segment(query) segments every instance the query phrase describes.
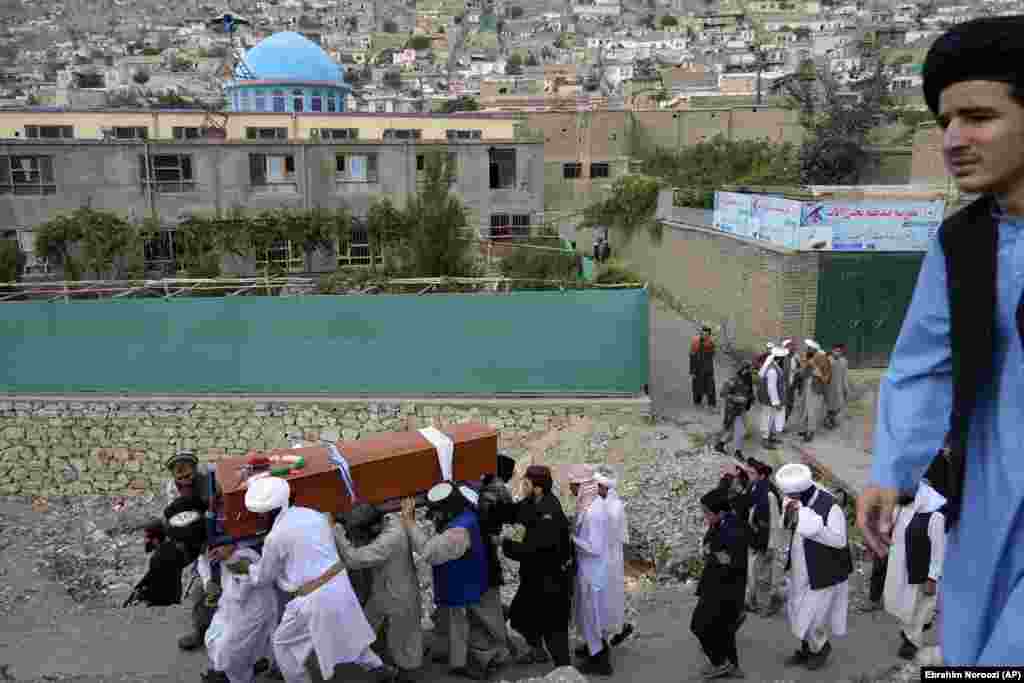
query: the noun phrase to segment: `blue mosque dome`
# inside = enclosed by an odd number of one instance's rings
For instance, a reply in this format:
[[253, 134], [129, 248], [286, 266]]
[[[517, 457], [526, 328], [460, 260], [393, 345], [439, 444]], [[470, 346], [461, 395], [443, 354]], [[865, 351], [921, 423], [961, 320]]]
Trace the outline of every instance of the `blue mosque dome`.
[[346, 109], [346, 99], [352, 87], [344, 81], [345, 68], [334, 61], [315, 43], [296, 32], [281, 32], [268, 37], [246, 52], [243, 63], [235, 67], [234, 80], [226, 84], [225, 90], [230, 111], [293, 113], [343, 113]]
[[[317, 45], [300, 34], [293, 32], [281, 32], [268, 37], [246, 52], [245, 61], [248, 68], [258, 80], [339, 82], [344, 79], [344, 68], [333, 60]], [[237, 71], [235, 77], [242, 77]]]

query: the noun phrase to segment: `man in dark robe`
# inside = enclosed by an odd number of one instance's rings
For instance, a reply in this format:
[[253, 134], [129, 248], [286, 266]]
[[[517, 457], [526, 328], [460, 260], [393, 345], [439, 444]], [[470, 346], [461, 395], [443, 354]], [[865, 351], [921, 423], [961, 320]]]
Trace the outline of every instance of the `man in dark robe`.
[[742, 675], [739, 666], [736, 639], [736, 622], [742, 613], [747, 579], [747, 539], [741, 523], [731, 509], [728, 494], [719, 487], [702, 497], [701, 502], [708, 528], [703, 545], [705, 565], [697, 590], [699, 600], [691, 621], [691, 631], [696, 635], [710, 663], [700, 671], [706, 680]]
[[557, 498], [552, 493], [553, 481], [549, 468], [533, 464], [528, 468], [523, 479], [523, 499], [518, 506], [518, 521], [527, 528], [522, 542], [505, 539], [501, 546], [507, 558], [519, 562], [520, 585], [510, 608], [510, 625], [526, 639], [532, 649], [528, 659], [532, 662], [543, 662], [552, 659], [557, 667], [570, 666], [569, 638], [572, 580], [570, 570], [573, 554], [568, 521]]
[[689, 363], [693, 386], [693, 401], [696, 406], [700, 406], [705, 396], [710, 409], [714, 409], [716, 405], [716, 388], [714, 374], [714, 368], [715, 346], [710, 327], [704, 326], [698, 336], [693, 337], [690, 347]]
[[128, 602], [140, 602], [148, 606], [167, 606], [181, 603], [182, 594], [181, 572], [188, 564], [186, 554], [171, 540], [166, 537], [163, 520], [153, 519], [144, 528], [144, 546], [146, 554], [151, 554], [148, 571], [137, 585]]

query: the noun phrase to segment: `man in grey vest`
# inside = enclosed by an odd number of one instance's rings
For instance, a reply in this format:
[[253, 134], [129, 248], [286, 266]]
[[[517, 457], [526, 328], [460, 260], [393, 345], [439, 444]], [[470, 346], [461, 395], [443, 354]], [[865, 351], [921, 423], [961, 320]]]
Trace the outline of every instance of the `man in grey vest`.
[[879, 393], [871, 484], [859, 497], [858, 522], [875, 554], [885, 556], [892, 541], [893, 509], [900, 493], [912, 494], [933, 458], [935, 465], [926, 479], [948, 500], [949, 535], [944, 569], [940, 633], [955, 635], [941, 643], [946, 666], [1020, 665], [1024, 627], [1024, 591], [1018, 578], [1024, 574], [1024, 461], [1020, 458], [1024, 436], [1024, 306], [1024, 113], [1024, 15], [979, 18], [953, 27], [932, 44], [923, 68], [924, 98], [943, 130], [943, 150], [947, 167], [962, 192], [982, 196], [944, 222], [924, 257], [917, 285]]

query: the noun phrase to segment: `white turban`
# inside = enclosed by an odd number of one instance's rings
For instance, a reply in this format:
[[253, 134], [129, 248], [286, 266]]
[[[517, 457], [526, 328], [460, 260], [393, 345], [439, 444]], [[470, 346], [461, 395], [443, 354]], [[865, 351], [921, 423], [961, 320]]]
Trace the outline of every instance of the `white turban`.
[[594, 480], [599, 486], [603, 486], [607, 488], [611, 489], [615, 487], [617, 482], [613, 477], [600, 473], [599, 473], [594, 476]]
[[805, 339], [805, 345], [819, 352], [823, 350], [818, 343], [813, 340], [809, 339]]
[[460, 485], [459, 490], [462, 495], [468, 502], [474, 506], [478, 506], [479, 496], [475, 490], [466, 485]]
[[272, 476], [259, 479], [250, 484], [245, 496], [245, 504], [247, 509], [255, 513], [266, 513], [280, 508], [285, 509], [289, 506], [290, 486], [287, 481], [281, 478]]
[[792, 345], [792, 340], [787, 338], [788, 339], [783, 340], [781, 344], [782, 347], [787, 347], [791, 345]]
[[792, 495], [800, 493], [806, 490], [813, 485], [812, 472], [808, 466], [800, 463], [790, 463], [780, 468], [776, 474], [776, 482], [781, 492], [785, 495]]
[[789, 355], [789, 350], [784, 347], [775, 347], [772, 351], [772, 356], [778, 358], [783, 358]]

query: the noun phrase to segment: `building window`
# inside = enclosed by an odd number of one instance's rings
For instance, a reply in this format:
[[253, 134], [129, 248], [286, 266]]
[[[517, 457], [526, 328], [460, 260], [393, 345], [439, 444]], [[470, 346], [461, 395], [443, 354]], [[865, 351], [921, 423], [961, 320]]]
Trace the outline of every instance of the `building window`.
[[289, 273], [303, 272], [305, 268], [305, 259], [303, 250], [287, 240], [277, 242], [267, 251], [262, 259], [257, 259], [256, 265], [259, 270], [281, 271]]
[[254, 107], [255, 111], [266, 111], [266, 98], [262, 90], [257, 90], [254, 94]]
[[73, 139], [73, 126], [44, 125], [46, 126], [29, 125], [25, 125], [25, 137], [31, 139]]
[[159, 271], [164, 274], [173, 274], [176, 270], [176, 244], [174, 231], [168, 230], [160, 230], [147, 234], [143, 243], [144, 268], [149, 271]]
[[301, 90], [294, 90], [292, 94], [293, 94], [293, 111], [299, 113], [304, 112], [304, 98], [303, 94]]
[[144, 187], [148, 185], [153, 190], [164, 193], [178, 193], [195, 191], [196, 187], [194, 181], [191, 155], [183, 154], [150, 155], [148, 165], [146, 155], [139, 155], [140, 169], [140, 180]]
[[394, 139], [401, 140], [417, 140], [421, 139], [422, 129], [385, 129], [383, 135], [383, 139], [388, 140]]
[[[369, 242], [369, 235], [365, 226], [360, 225], [358, 221], [354, 221], [347, 247], [337, 249], [338, 257], [337, 261], [338, 265], [343, 267], [360, 266], [371, 266], [371, 246]], [[383, 256], [379, 248], [373, 257], [377, 264], [383, 263]]]
[[579, 162], [563, 163], [563, 179], [575, 179], [580, 178], [582, 166]]
[[314, 91], [311, 97], [310, 108], [312, 112], [322, 112], [322, 97], [320, 91]]
[[[447, 152], [445, 157], [447, 168], [450, 173], [450, 179], [453, 184], [456, 180], [458, 171], [457, 162], [458, 157], [456, 152]], [[426, 154], [416, 154], [416, 168], [418, 176], [422, 176], [426, 169]], [[417, 179], [422, 181], [422, 178]]]
[[374, 183], [378, 182], [378, 173], [377, 154], [336, 154], [336, 179], [345, 182], [359, 182]]
[[29, 195], [50, 195], [56, 193], [53, 165], [53, 158], [49, 156], [0, 156], [0, 194]]
[[596, 162], [590, 164], [590, 174], [591, 178], [610, 178], [610, 167], [608, 162]]
[[353, 140], [358, 139], [358, 129], [342, 128], [320, 128], [311, 130], [314, 131], [313, 136], [328, 140]]
[[113, 137], [116, 139], [148, 139], [148, 127], [113, 127]]
[[492, 214], [490, 217], [490, 239], [526, 238], [530, 236], [530, 215], [526, 214]]
[[276, 113], [282, 113], [286, 111], [285, 92], [277, 90], [272, 92], [272, 99], [273, 111]]
[[287, 133], [287, 128], [266, 128], [246, 127], [246, 138], [250, 140], [286, 140], [288, 136]]
[[274, 155], [262, 154], [250, 154], [250, 175], [251, 185], [256, 187], [279, 186], [296, 190], [294, 155]]
[[188, 127], [174, 126], [172, 129], [172, 137], [177, 140], [194, 139], [205, 137], [205, 129], [198, 127]]
[[326, 96], [327, 108], [328, 113], [333, 113], [337, 111], [337, 103], [336, 98], [332, 95]]
[[241, 111], [251, 111], [250, 97], [250, 93], [247, 91], [242, 91], [240, 96], [241, 100]]
[[448, 129], [446, 132], [447, 139], [452, 140], [478, 140], [482, 139], [482, 130], [474, 129], [469, 130], [457, 129]]
[[516, 151], [512, 149], [490, 149], [489, 155], [490, 189], [511, 189], [515, 187], [516, 179]]

